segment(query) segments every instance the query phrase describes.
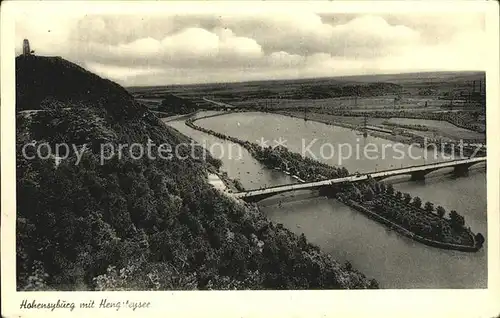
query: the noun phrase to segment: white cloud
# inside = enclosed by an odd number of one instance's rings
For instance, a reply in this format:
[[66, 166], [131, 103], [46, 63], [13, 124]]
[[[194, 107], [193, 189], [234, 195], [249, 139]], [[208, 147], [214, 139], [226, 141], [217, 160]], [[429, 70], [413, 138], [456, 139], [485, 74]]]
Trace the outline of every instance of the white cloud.
[[17, 51], [21, 52], [22, 38], [29, 38], [32, 47], [39, 55], [59, 55], [76, 62], [103, 76], [110, 78], [126, 85], [183, 83], [192, 82], [248, 80], [253, 79], [291, 78], [299, 76], [328, 76], [400, 71], [485, 69], [483, 55], [487, 44], [484, 28], [484, 18], [476, 14], [462, 14], [450, 17], [443, 17], [435, 15], [378, 15], [324, 16], [311, 12], [284, 12], [280, 14], [253, 14], [239, 13], [221, 16], [214, 15], [182, 16], [159, 13], [148, 16], [114, 16], [88, 15], [62, 16], [54, 12], [34, 10], [18, 16], [16, 26]]
[[71, 55], [78, 56], [78, 60], [88, 60], [104, 64], [105, 63], [119, 65], [141, 66], [142, 65], [198, 67], [203, 64], [209, 67], [216, 67], [222, 64], [232, 66], [244, 65], [262, 58], [264, 54], [259, 44], [253, 39], [237, 36], [229, 29], [223, 30], [219, 29], [212, 31], [199, 28], [187, 28], [158, 40], [150, 37], [138, 39], [131, 42], [113, 45], [95, 42], [74, 41], [71, 47]]
[[305, 62], [306, 58], [300, 55], [296, 54], [289, 54], [288, 52], [282, 51], [278, 51], [280, 52], [273, 52], [269, 55], [268, 59], [271, 66], [280, 67], [295, 67], [299, 66]]
[[395, 46], [413, 42], [419, 40], [419, 33], [403, 25], [390, 25], [381, 17], [368, 15], [357, 17], [343, 24], [333, 25], [324, 22], [317, 13], [297, 12], [280, 15], [263, 15], [255, 16], [237, 15], [221, 19], [221, 24], [230, 28], [240, 35], [253, 38], [265, 48], [271, 51], [283, 50], [292, 53], [304, 55], [325, 52], [338, 56], [355, 54], [359, 56], [371, 56], [383, 53]]
[[219, 53], [222, 57], [226, 57], [231, 58], [231, 54], [242, 58], [254, 59], [263, 57], [263, 52], [261, 46], [253, 39], [245, 37], [239, 37], [234, 34], [230, 29], [225, 29], [219, 28], [214, 31], [219, 37]]
[[[344, 53], [348, 52], [352, 55], [356, 49], [362, 52], [385, 49], [386, 53], [401, 46], [404, 46], [419, 42], [420, 34], [414, 30], [402, 25], [390, 25], [382, 17], [372, 16], [363, 16], [354, 19], [345, 24], [336, 26], [331, 30], [330, 39], [332, 42], [342, 38], [345, 49]], [[376, 54], [366, 54], [369, 55], [378, 55]]]
[[215, 34], [200, 28], [188, 28], [176, 34], [164, 38], [161, 42], [162, 50], [165, 54], [174, 58], [179, 57], [192, 57], [203, 58], [216, 56], [219, 48], [219, 37]]
[[116, 81], [125, 82], [136, 77], [145, 75], [150, 76], [156, 76], [163, 73], [165, 71], [161, 68], [157, 68], [143, 67], [138, 68], [130, 67], [113, 66], [92, 62], [86, 62], [84, 66], [87, 69], [103, 77], [111, 79]]

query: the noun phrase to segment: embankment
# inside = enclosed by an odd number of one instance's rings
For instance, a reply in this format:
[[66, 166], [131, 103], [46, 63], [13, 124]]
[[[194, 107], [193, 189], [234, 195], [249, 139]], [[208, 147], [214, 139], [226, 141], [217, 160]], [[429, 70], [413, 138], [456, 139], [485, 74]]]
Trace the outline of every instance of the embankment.
[[456, 244], [447, 243], [429, 239], [421, 236], [406, 229], [395, 223], [364, 207], [358, 203], [350, 199], [337, 198], [338, 200], [356, 210], [366, 215], [370, 218], [379, 222], [385, 225], [400, 234], [404, 236], [426, 245], [438, 248], [461, 251], [464, 252], [477, 252], [481, 247], [476, 242], [473, 234], [469, 230], [469, 235], [471, 236], [471, 240], [474, 242], [473, 246], [469, 246]]

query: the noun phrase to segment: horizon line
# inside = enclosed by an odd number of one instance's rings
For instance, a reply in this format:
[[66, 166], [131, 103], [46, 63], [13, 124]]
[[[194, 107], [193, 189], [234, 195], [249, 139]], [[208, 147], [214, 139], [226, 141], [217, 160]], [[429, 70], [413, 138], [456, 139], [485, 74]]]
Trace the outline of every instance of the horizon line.
[[395, 75], [427, 74], [432, 73], [479, 73], [486, 74], [486, 70], [422, 70], [424, 71], [392, 72], [384, 73], [362, 74], [339, 75], [327, 76], [319, 76], [286, 78], [266, 79], [258, 79], [238, 81], [212, 82], [196, 82], [180, 84], [181, 83], [173, 84], [165, 84], [143, 85], [122, 85], [123, 87], [128, 88], [158, 87], [172, 87], [179, 86], [202, 85], [236, 84], [265, 82], [286, 81], [313, 80], [334, 79], [360, 77], [380, 76]]

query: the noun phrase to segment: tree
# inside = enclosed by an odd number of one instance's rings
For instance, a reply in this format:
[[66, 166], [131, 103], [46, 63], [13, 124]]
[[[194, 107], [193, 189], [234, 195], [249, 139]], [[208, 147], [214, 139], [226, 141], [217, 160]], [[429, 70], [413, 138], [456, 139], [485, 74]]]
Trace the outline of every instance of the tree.
[[465, 220], [463, 216], [459, 215], [458, 222], [459, 225], [463, 228], [465, 225]]
[[458, 215], [456, 211], [455, 210], [451, 210], [449, 213], [449, 217], [452, 224], [455, 220], [456, 221]]
[[484, 236], [480, 233], [477, 233], [475, 236], [476, 246], [478, 247], [482, 247], [483, 244], [485, 240]]
[[344, 167], [342, 167], [339, 172], [339, 174], [341, 177], [345, 177], [349, 175], [349, 171]]
[[402, 196], [402, 192], [398, 191], [395, 193], [395, 195], [396, 199], [401, 200], [403, 195]]
[[430, 213], [431, 212], [434, 210], [434, 207], [432, 203], [430, 202], [426, 202], [424, 208], [426, 211]]
[[379, 288], [379, 284], [378, 283], [375, 279], [371, 279], [369, 282], [369, 287], [367, 288], [372, 289], [377, 289]]
[[405, 193], [404, 196], [404, 201], [406, 204], [410, 204], [410, 203], [412, 199], [411, 195], [409, 193]]
[[364, 192], [363, 194], [364, 200], [369, 201], [373, 200], [374, 196], [374, 193], [370, 187], [367, 187]]
[[390, 195], [393, 195], [394, 193], [394, 189], [392, 185], [393, 184], [388, 184], [386, 189], [386, 193]]
[[420, 208], [422, 204], [422, 202], [420, 198], [418, 197], [414, 197], [413, 200], [413, 205], [418, 208]]
[[380, 192], [384, 193], [386, 190], [386, 185], [383, 183], [379, 183], [380, 188]]
[[450, 223], [453, 228], [457, 229], [461, 229], [465, 225], [465, 221], [463, 216], [459, 215], [455, 210], [451, 210], [453, 211], [450, 211]]
[[442, 206], [438, 206], [436, 209], [436, 211], [439, 217], [442, 218], [443, 218], [446, 212], [446, 211]]
[[347, 260], [344, 264], [344, 268], [349, 271], [352, 271], [353, 268], [351, 263], [348, 261]]
[[384, 207], [383, 203], [379, 200], [378, 199], [375, 203], [375, 204], [374, 208], [375, 212], [380, 213], [384, 212]]

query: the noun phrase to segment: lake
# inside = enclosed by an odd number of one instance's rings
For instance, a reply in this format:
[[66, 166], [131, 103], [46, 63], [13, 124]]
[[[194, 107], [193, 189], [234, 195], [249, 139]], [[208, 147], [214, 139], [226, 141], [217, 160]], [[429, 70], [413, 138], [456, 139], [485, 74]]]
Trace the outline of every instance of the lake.
[[[261, 201], [258, 206], [271, 220], [282, 224], [297, 234], [304, 233], [309, 240], [341, 262], [350, 261], [353, 266], [379, 282], [382, 288], [485, 288], [487, 284], [487, 242], [477, 254], [438, 249], [415, 242], [394, 232], [334, 199], [319, 197], [311, 190], [281, 195]], [[354, 131], [345, 128], [273, 114], [255, 113], [234, 113], [225, 115], [201, 119], [196, 123], [203, 127], [248, 141], [267, 140], [270, 145], [281, 136], [290, 151], [300, 152], [314, 140], [306, 155], [332, 165], [342, 165], [352, 172], [364, 172], [388, 169], [451, 159], [442, 154], [417, 148], [411, 149], [406, 145], [397, 145], [391, 141], [373, 137], [364, 138]], [[423, 202], [429, 201], [442, 206], [448, 211], [455, 210], [464, 217], [466, 222], [474, 232], [480, 232], [486, 237], [487, 232], [486, 211], [486, 176], [484, 165], [473, 166], [468, 177], [454, 178], [448, 170], [435, 171], [422, 182], [410, 182], [408, 177], [399, 177], [389, 180], [397, 190], [419, 196]], [[228, 154], [230, 148], [238, 149], [236, 145], [190, 128], [180, 120], [167, 123], [206, 147], [223, 162], [223, 170], [228, 172], [229, 177], [239, 179], [246, 189], [297, 182], [282, 172], [268, 169], [253, 159], [247, 151], [241, 147], [238, 156]], [[352, 155], [327, 156], [324, 144], [331, 144], [334, 151], [348, 151], [344, 144], [351, 144]], [[368, 157], [362, 147], [374, 149]]]

